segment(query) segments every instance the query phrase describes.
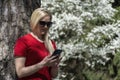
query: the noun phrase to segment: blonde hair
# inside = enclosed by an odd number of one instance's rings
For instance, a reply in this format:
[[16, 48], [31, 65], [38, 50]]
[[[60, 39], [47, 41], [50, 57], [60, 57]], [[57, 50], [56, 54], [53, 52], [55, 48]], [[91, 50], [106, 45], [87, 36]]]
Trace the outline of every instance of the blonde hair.
[[31, 30], [34, 30], [39, 21], [45, 17], [46, 16], [50, 16], [50, 20], [52, 20], [52, 16], [50, 12], [47, 10], [42, 8], [38, 8], [34, 10], [31, 16], [30, 24], [31, 28]]
[[54, 48], [51, 41], [48, 37], [48, 35], [47, 33], [45, 40], [45, 45], [51, 55], [53, 53], [55, 49]]
[[[34, 31], [34, 28], [35, 30], [37, 23], [38, 25], [38, 22], [46, 16], [50, 16], [50, 20], [52, 20], [52, 16], [50, 12], [49, 11], [42, 8], [38, 8], [34, 10], [31, 16], [31, 22], [30, 20], [31, 30]], [[51, 55], [54, 51], [54, 48], [51, 41], [48, 36], [48, 32], [45, 36], [45, 45]]]

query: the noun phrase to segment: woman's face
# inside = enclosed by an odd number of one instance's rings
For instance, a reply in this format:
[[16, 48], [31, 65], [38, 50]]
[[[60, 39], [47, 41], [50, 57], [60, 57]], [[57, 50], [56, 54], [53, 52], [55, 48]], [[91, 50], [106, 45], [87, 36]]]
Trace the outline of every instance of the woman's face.
[[50, 21], [50, 16], [45, 16], [44, 18], [39, 21], [36, 27], [36, 32], [38, 37], [45, 36], [52, 24], [51, 19]]

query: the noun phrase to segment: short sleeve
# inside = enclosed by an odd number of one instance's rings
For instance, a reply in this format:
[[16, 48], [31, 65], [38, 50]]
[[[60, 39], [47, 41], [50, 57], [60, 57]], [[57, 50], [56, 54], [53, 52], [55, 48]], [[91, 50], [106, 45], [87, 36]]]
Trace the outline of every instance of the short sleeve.
[[26, 57], [27, 50], [27, 46], [24, 40], [24, 39], [21, 38], [17, 40], [14, 46], [14, 56], [17, 57]]

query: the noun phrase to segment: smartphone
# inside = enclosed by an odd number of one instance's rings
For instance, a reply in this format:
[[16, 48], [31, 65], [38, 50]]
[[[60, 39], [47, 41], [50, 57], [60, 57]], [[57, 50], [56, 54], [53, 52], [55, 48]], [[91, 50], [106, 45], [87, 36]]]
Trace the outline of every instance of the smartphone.
[[52, 56], [57, 55], [58, 54], [59, 56], [62, 51], [61, 49], [57, 49], [53, 52]]

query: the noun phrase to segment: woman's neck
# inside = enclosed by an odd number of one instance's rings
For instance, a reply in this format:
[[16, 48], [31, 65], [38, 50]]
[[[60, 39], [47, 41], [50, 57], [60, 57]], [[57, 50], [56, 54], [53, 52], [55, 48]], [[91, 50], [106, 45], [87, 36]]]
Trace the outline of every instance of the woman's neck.
[[42, 36], [37, 36], [40, 40], [45, 41], [45, 35], [40, 35]]
[[40, 36], [32, 32], [31, 31], [32, 36], [39, 40], [40, 41], [44, 42], [45, 40], [45, 35], [42, 35]]

